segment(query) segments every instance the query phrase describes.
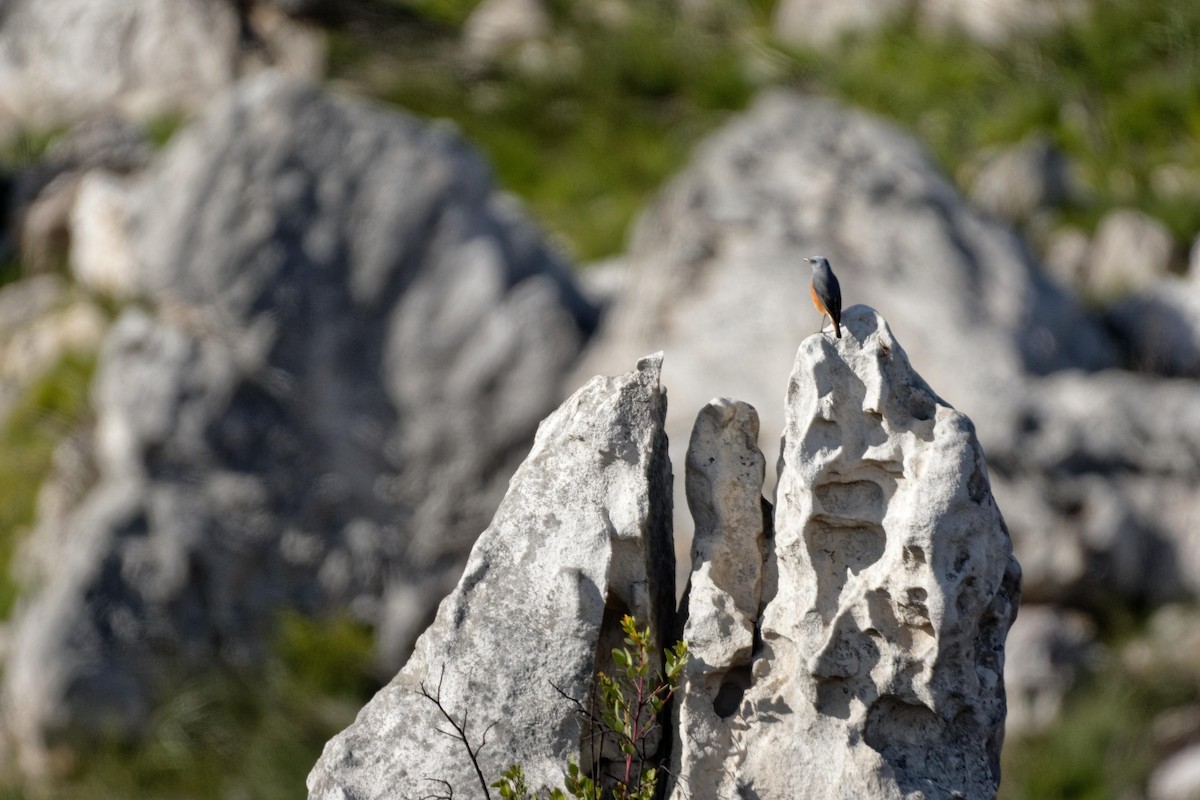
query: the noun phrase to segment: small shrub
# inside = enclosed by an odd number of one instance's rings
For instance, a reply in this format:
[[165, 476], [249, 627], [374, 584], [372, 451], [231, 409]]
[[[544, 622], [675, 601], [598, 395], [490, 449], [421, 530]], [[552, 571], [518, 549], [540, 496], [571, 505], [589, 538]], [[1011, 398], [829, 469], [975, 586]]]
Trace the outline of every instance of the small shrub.
[[[660, 725], [659, 720], [674, 692], [688, 657], [686, 642], [679, 642], [662, 654], [665, 667], [661, 672], [655, 665], [660, 655], [655, 651], [650, 628], [639, 629], [634, 618], [627, 615], [622, 620], [626, 646], [612, 650], [612, 657], [619, 670], [615, 676], [598, 673], [596, 693], [600, 710], [599, 719], [603, 737], [612, 737], [624, 758], [623, 773], [615, 777], [611, 790], [606, 791], [592, 778], [583, 773], [577, 763], [570, 762], [565, 780], [565, 790], [555, 788], [545, 796], [550, 800], [600, 800], [604, 796], [616, 800], [653, 800], [660, 774], [651, 755], [646, 752], [647, 739]], [[505, 800], [531, 800], [537, 796], [528, 787], [522, 766], [513, 764], [492, 784]], [[592, 765], [594, 775], [599, 765]]]

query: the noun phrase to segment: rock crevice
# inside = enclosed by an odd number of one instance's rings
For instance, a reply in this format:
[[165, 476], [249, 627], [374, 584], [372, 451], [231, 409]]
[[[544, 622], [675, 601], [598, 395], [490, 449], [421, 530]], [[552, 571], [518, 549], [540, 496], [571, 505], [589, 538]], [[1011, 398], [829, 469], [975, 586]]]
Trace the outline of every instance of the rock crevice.
[[[918, 375], [883, 319], [869, 307], [855, 305], [843, 314], [844, 339], [810, 335], [800, 346], [786, 393], [786, 420], [774, 507], [762, 497], [765, 469], [756, 410], [746, 403], [718, 398], [702, 408], [696, 420], [686, 456], [686, 495], [696, 526], [682, 632], [691, 649], [665, 735], [650, 747], [669, 766], [664, 793], [674, 800], [723, 800], [740, 797], [828, 800], [995, 797], [1006, 705], [1003, 681], [1004, 641], [1017, 609], [1020, 577], [1007, 529], [991, 494], [984, 458], [971, 421], [945, 403]], [[459, 587], [444, 603], [409, 664], [328, 747], [308, 781], [313, 799], [401, 797], [420, 792], [422, 776], [434, 775], [466, 794], [473, 780], [460, 742], [436, 736], [437, 712], [418, 690], [435, 675], [453, 709], [469, 706], [474, 720], [498, 720], [495, 749], [478, 759], [487, 776], [519, 761], [535, 786], [560, 785], [569, 759], [604, 773], [617, 752], [589, 761], [591, 728], [563, 704], [563, 697], [587, 698], [596, 669], [611, 671], [610, 648], [622, 645], [618, 618], [628, 612], [651, 624], [663, 644], [679, 635], [671, 606], [670, 472], [658, 357], [619, 379], [594, 378], [541, 426], [533, 452], [517, 473], [491, 527], [480, 537]]]

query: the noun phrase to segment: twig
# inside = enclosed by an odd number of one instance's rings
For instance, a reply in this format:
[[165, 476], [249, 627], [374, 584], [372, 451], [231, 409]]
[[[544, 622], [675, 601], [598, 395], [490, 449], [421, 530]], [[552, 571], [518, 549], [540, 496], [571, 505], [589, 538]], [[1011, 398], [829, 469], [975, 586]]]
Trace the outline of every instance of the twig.
[[[445, 670], [445, 665], [443, 662], [435, 695], [429, 692], [423, 681], [420, 685], [419, 693], [434, 704], [445, 719], [454, 728], [454, 733], [437, 728], [435, 730], [459, 740], [463, 743], [486, 799], [492, 800], [489, 787], [478, 760], [478, 754], [486, 744], [487, 734], [496, 723], [494, 722], [485, 729], [482, 743], [474, 749], [470, 745], [465, 728], [466, 717], [464, 713], [464, 723], [461, 727], [441, 703], [441, 693]], [[441, 784], [447, 782], [438, 780]]]

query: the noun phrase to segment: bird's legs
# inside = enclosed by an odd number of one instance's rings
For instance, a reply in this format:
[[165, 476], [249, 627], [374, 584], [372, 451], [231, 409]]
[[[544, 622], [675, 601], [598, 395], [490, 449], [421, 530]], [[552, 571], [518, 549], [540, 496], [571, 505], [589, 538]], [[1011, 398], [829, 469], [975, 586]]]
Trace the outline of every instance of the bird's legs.
[[821, 319], [820, 325], [818, 329], [817, 333], [823, 333], [825, 326], [825, 320], [828, 315], [827, 313], [823, 313]]

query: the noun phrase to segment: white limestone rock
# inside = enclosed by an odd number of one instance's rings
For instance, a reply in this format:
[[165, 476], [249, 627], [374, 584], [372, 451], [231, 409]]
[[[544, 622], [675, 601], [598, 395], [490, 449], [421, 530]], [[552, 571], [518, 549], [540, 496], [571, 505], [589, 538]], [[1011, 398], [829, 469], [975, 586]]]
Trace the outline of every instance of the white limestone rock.
[[705, 771], [680, 774], [673, 798], [907, 798], [991, 798], [997, 789], [1005, 707], [1003, 679], [1004, 640], [1017, 608], [1020, 576], [1003, 520], [991, 494], [983, 454], [968, 418], [946, 405], [915, 372], [885, 323], [872, 309], [857, 305], [845, 311], [843, 340], [815, 334], [802, 342], [788, 387], [785, 433], [779, 468], [774, 546], [767, 563], [766, 603], [761, 620], [762, 652], [754, 659], [752, 683], [725, 723], [729, 747], [707, 751]]
[[1150, 776], [1147, 797], [1151, 800], [1200, 800], [1200, 744], [1194, 744], [1174, 754], [1156, 767]]
[[770, 508], [761, 494], [766, 462], [757, 445], [759, 425], [757, 412], [748, 404], [721, 398], [706, 405], [697, 417], [687, 453], [686, 476], [688, 504], [695, 522], [690, 583], [684, 602], [687, 617], [684, 632], [691, 656], [681, 678], [675, 725], [678, 741], [672, 755], [671, 775], [686, 775], [691, 790], [684, 795], [700, 800], [721, 784], [724, 761], [734, 742], [727, 718], [733, 714], [750, 682], [750, 671], [762, 601], [764, 570], [769, 537]]
[[907, 11], [913, 13], [919, 22], [934, 30], [961, 32], [980, 42], [991, 45], [1000, 45], [1014, 35], [1041, 35], [1070, 24], [1086, 16], [1089, 5], [1083, 0], [782, 0], [777, 7], [773, 33], [784, 41], [793, 44], [825, 48], [837, 44], [840, 36], [850, 33], [870, 33]]
[[894, 17], [910, 4], [910, 0], [840, 0], [834, 3], [827, 0], [783, 0], [776, 8], [773, 23], [773, 33], [783, 41], [793, 44], [821, 48], [827, 48], [836, 44], [846, 34], [868, 31]]
[[71, 241], [69, 256], [71, 273], [78, 283], [91, 290], [115, 298], [128, 300], [135, 294], [137, 282], [137, 266], [127, 227], [128, 202], [130, 182], [121, 176], [102, 170], [94, 170], [85, 174], [80, 181], [70, 219]]
[[106, 112], [141, 118], [177, 111], [197, 109], [235, 79], [239, 44], [239, 20], [234, 4], [202, 0], [8, 0], [0, 19], [0, 116], [10, 116], [32, 126], [47, 126]]
[[448, 793], [464, 797], [480, 796], [479, 782], [461, 742], [438, 731], [448, 726], [432, 702], [418, 693], [420, 686], [439, 691], [443, 706], [464, 726], [476, 747], [494, 722], [478, 760], [489, 782], [511, 763], [522, 763], [532, 786], [560, 785], [569, 759], [579, 757], [583, 727], [568, 697], [586, 701], [597, 668], [606, 668], [611, 647], [620, 643], [619, 619], [628, 613], [651, 625], [660, 643], [674, 636], [673, 552], [671, 540], [670, 470], [663, 427], [667, 399], [659, 383], [661, 354], [643, 359], [634, 371], [617, 378], [594, 378], [541, 424], [532, 452], [516, 473], [491, 526], [479, 537], [458, 587], [441, 605], [433, 625], [422, 635], [408, 664], [360, 713], [354, 724], [330, 741], [307, 781], [312, 800], [420, 797]]
[[1169, 270], [1173, 248], [1173, 236], [1163, 223], [1145, 213], [1132, 209], [1119, 209], [1108, 214], [1099, 223], [1092, 247], [1086, 277], [1087, 288], [1097, 297], [1110, 298], [1123, 292], [1147, 288], [1165, 276]]
[[[823, 99], [770, 91], [698, 148], [690, 167], [675, 178], [639, 221], [627, 254], [628, 286], [610, 307], [577, 375], [612, 372], [642, 353], [662, 349], [672, 354], [663, 376], [677, 407], [698, 408], [715, 395], [744, 399], [760, 411], [766, 457], [773, 462], [783, 422], [777, 400], [778, 384], [794, 362], [795, 343], [815, 330], [820, 318], [809, 300], [810, 271], [801, 258], [817, 254], [828, 256], [841, 282], [845, 304], [865, 303], [881, 311], [921, 372], [946, 400], [978, 422], [979, 435], [988, 451], [1012, 438], [1013, 410], [1025, 395], [1028, 378], [1068, 368], [1095, 369], [1114, 363], [1116, 355], [1100, 326], [1034, 262], [1027, 247], [1004, 225], [970, 206], [910, 136], [877, 118]], [[675, 463], [682, 463], [691, 419], [681, 415], [668, 421]], [[676, 519], [677, 540], [685, 547], [690, 520]]]
[[961, 31], [976, 41], [987, 45], [1000, 46], [1013, 36], [1040, 36], [1068, 26], [1085, 18], [1091, 9], [1087, 0], [919, 0], [921, 16], [931, 27]]
[[101, 116], [145, 120], [166, 115], [199, 111], [238, 78], [268, 67], [314, 81], [324, 72], [324, 37], [289, 19], [281, 11], [252, 0], [6, 0], [0, 4], [0, 135], [15, 127], [46, 128]]
[[551, 19], [540, 0], [483, 0], [463, 24], [463, 54], [467, 63], [475, 68], [491, 64], [522, 47], [546, 39], [551, 32]]

